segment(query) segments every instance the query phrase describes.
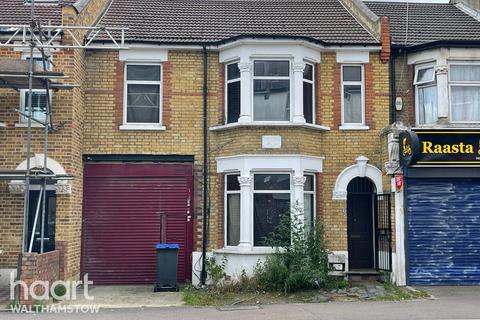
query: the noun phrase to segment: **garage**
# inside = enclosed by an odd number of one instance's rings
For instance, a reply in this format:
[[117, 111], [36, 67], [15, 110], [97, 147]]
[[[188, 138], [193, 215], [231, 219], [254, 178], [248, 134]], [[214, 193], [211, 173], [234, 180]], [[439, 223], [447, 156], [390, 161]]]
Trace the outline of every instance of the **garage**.
[[[407, 247], [408, 257], [407, 275], [409, 284], [416, 285], [480, 285], [480, 179], [456, 178], [440, 178], [434, 179], [423, 178], [419, 179], [406, 179], [406, 198], [408, 213], [407, 219], [408, 241]], [[443, 169], [443, 177], [447, 174], [448, 170]]]
[[156, 265], [155, 247], [156, 243], [176, 243], [180, 245], [178, 265], [178, 281], [183, 282], [191, 276], [191, 257], [193, 238], [192, 199], [193, 179], [192, 163], [112, 163], [86, 162], [84, 168], [84, 195], [82, 243], [82, 273], [87, 274], [94, 284], [154, 284]]

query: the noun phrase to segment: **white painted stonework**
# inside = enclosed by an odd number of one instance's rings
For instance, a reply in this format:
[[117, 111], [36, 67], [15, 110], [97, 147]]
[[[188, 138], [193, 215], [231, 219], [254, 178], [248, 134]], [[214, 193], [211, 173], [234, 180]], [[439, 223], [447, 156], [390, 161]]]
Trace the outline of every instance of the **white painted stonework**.
[[367, 51], [337, 51], [336, 56], [337, 63], [369, 63], [369, 52]]
[[282, 137], [278, 135], [265, 135], [263, 136], [262, 137], [262, 148], [267, 149], [277, 149], [281, 148], [282, 144]]
[[130, 48], [127, 50], [119, 50], [119, 61], [128, 61], [149, 62], [163, 62], [168, 61], [168, 50], [159, 48]]

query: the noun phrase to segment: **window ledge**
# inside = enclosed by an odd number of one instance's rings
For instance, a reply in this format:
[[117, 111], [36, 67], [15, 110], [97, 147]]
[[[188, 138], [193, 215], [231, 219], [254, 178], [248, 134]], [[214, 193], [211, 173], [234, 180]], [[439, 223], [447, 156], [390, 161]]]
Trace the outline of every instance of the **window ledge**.
[[119, 126], [120, 131], [121, 130], [132, 130], [145, 131], [165, 131], [166, 129], [166, 127], [159, 124], [150, 124], [152, 125], [146, 124], [126, 124]]
[[278, 121], [255, 121], [257, 122], [232, 123], [211, 127], [208, 129], [211, 131], [219, 131], [232, 129], [236, 128], [247, 127], [295, 127], [311, 129], [321, 131], [329, 131], [330, 129], [329, 127], [321, 125], [306, 123], [299, 123]]
[[260, 255], [271, 254], [275, 253], [277, 249], [269, 247], [254, 247], [250, 249], [246, 250], [242, 250], [237, 247], [227, 247], [219, 249], [214, 250], [213, 249], [214, 253], [227, 254], [251, 255]]
[[369, 126], [361, 125], [343, 125], [339, 127], [339, 130], [345, 130], [343, 131], [350, 130], [369, 130], [370, 128]]
[[[44, 128], [44, 126], [42, 124], [35, 122], [32, 121], [31, 126], [31, 128]], [[15, 127], [18, 128], [28, 128], [28, 123], [15, 123]]]
[[0, 128], [5, 128], [6, 126], [6, 124], [1, 122], [0, 123]]

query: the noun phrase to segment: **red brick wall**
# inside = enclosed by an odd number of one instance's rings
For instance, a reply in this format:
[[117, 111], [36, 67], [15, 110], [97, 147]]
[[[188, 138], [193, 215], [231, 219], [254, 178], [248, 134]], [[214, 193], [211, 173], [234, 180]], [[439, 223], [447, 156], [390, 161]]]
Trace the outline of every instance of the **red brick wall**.
[[[22, 256], [22, 270], [20, 279], [26, 283], [29, 289], [32, 283], [36, 281], [47, 281], [51, 284], [59, 279], [59, 251], [55, 250], [50, 252], [41, 254], [33, 253], [24, 253]], [[30, 305], [35, 302], [28, 292], [24, 292], [25, 287], [21, 287], [20, 294], [20, 304]], [[44, 286], [37, 286], [35, 289], [35, 294], [40, 295], [44, 294]]]

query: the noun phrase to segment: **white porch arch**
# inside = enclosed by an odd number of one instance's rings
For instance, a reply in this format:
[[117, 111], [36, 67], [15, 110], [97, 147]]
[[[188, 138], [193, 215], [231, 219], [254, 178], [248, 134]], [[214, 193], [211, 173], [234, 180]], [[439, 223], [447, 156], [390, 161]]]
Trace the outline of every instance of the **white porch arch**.
[[347, 187], [350, 181], [356, 177], [367, 177], [371, 179], [375, 185], [376, 189], [379, 194], [383, 192], [382, 171], [374, 166], [367, 163], [369, 160], [366, 156], [361, 156], [356, 159], [356, 164], [348, 167], [341, 172], [338, 176], [336, 180], [335, 187], [333, 193], [333, 200], [347, 200]]
[[[53, 174], [58, 175], [66, 175], [66, 172], [62, 165], [56, 161], [52, 159], [47, 157], [46, 161], [47, 167]], [[56, 191], [59, 194], [71, 194], [71, 186], [68, 181], [64, 180], [59, 180], [57, 183], [49, 187]], [[21, 180], [11, 180], [9, 184], [9, 189], [10, 193], [25, 193], [25, 182]], [[30, 169], [37, 168], [43, 168], [45, 159], [44, 154], [36, 154], [30, 158]], [[22, 171], [27, 170], [27, 161], [26, 159], [17, 166], [16, 170]], [[32, 188], [33, 191], [35, 188]]]

